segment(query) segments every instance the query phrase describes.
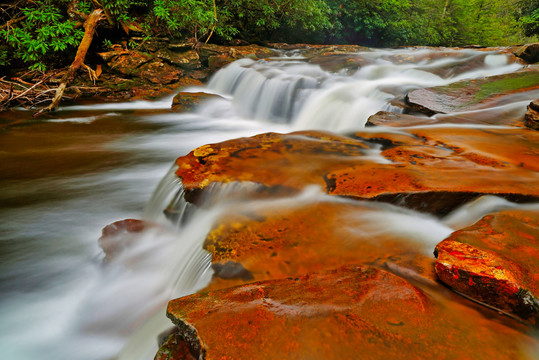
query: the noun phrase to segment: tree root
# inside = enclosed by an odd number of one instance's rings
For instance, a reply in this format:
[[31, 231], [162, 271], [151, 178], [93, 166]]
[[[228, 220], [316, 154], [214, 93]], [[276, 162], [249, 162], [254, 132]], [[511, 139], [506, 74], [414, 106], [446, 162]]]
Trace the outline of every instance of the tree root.
[[34, 114], [34, 117], [38, 116], [44, 113], [56, 110], [63, 96], [65, 90], [69, 82], [72, 81], [75, 76], [77, 70], [82, 66], [89, 71], [91, 80], [95, 82], [97, 78], [96, 73], [84, 64], [85, 57], [91, 44], [97, 27], [100, 22], [105, 19], [103, 9], [99, 8], [94, 10], [88, 17], [84, 23], [85, 32], [77, 51], [75, 58], [73, 62], [66, 73], [62, 78], [60, 85], [58, 87], [50, 105], [47, 107], [40, 110]]

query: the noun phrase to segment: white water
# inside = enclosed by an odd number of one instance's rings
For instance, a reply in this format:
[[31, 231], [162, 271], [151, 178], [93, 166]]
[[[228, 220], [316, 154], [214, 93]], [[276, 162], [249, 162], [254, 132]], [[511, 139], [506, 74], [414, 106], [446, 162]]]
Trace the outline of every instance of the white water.
[[[299, 58], [264, 61], [241, 60], [220, 71], [209, 84], [207, 91], [223, 95], [222, 99], [208, 101], [191, 114], [168, 113], [171, 97], [155, 102], [140, 101], [121, 103], [63, 107], [51, 124], [65, 123], [82, 130], [108, 122], [138, 125], [149, 128], [143, 131], [126, 131], [121, 137], [105, 142], [103, 148], [111, 154], [121, 154], [127, 158], [118, 165], [97, 169], [89, 168], [81, 174], [2, 182], [4, 199], [18, 203], [1, 209], [0, 244], [5, 251], [1, 259], [0, 346], [2, 359], [110, 359], [119, 354], [120, 359], [149, 359], [157, 348], [155, 336], [172, 324], [164, 317], [164, 307], [169, 299], [196, 291], [210, 280], [210, 256], [201, 249], [201, 243], [218, 215], [229, 210], [228, 203], [242, 201], [242, 195], [253, 187], [233, 184], [225, 189], [214, 189], [205, 209], [193, 211], [178, 197], [173, 206], [187, 222], [171, 225], [161, 211], [181, 192], [181, 186], [172, 174], [174, 159], [201, 145], [269, 131], [286, 132], [302, 129], [324, 129], [338, 132], [361, 129], [369, 116], [380, 110], [392, 108], [387, 102], [411, 89], [445, 84], [462, 79], [515, 71], [521, 66], [508, 61], [505, 55], [468, 50], [414, 63], [396, 60], [422, 57], [431, 50], [382, 50], [362, 54], [371, 64], [355, 72], [330, 73]], [[483, 215], [504, 208], [522, 206], [489, 196], [457, 210], [443, 219], [384, 204], [375, 205], [367, 219], [363, 213], [350, 214], [349, 230], [376, 233], [396, 233], [420, 242], [420, 252], [430, 253], [433, 245], [452, 231], [475, 221]], [[133, 244], [105, 266], [97, 241], [102, 227], [117, 220], [141, 217], [160, 223], [160, 230], [150, 229], [133, 238]], [[314, 189], [308, 189], [297, 197], [265, 200], [243, 204], [256, 207], [293, 206], [311, 202], [350, 201], [331, 198]], [[483, 66], [465, 71], [461, 66], [478, 58]], [[386, 161], [373, 146], [372, 161]], [[396, 129], [369, 128], [369, 132], [400, 131]], [[439, 76], [440, 69], [457, 69]]]

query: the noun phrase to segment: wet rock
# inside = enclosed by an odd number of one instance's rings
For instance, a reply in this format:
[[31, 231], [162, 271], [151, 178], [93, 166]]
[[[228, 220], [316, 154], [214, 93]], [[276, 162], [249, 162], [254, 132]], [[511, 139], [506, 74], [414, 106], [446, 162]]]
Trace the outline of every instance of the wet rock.
[[515, 55], [528, 63], [534, 63], [539, 62], [539, 42], [535, 42], [537, 43], [528, 44], [523, 46], [515, 51]]
[[396, 358], [401, 359], [463, 358], [484, 359], [526, 359], [525, 347], [535, 344], [532, 339], [512, 328], [486, 319], [475, 312], [462, 306], [448, 306], [401, 278], [376, 268], [361, 266], [348, 266], [334, 270], [283, 279], [252, 283], [238, 287], [192, 295], [169, 302], [167, 315], [178, 327], [180, 336], [188, 345], [195, 357], [209, 360], [214, 359], [353, 359], [357, 358], [378, 359]]
[[516, 98], [529, 99], [530, 94], [539, 94], [539, 71], [532, 69], [528, 69], [523, 71], [508, 74], [470, 80], [461, 81], [445, 86], [421, 89], [412, 91], [407, 94], [407, 101], [413, 108], [430, 116], [437, 113], [447, 113], [472, 110], [483, 107], [488, 103], [490, 107], [494, 102], [503, 103], [504, 98], [511, 97], [511, 101], [515, 101]]
[[[397, 132], [359, 132], [352, 138], [324, 132], [312, 131], [283, 134], [270, 133], [202, 146], [176, 161], [179, 167], [176, 173], [182, 180], [187, 193], [201, 191], [213, 182], [224, 183], [235, 181], [254, 182], [270, 188], [292, 189], [299, 190], [310, 184], [319, 185], [329, 194], [369, 199], [381, 199], [399, 204], [418, 204], [421, 210], [442, 214], [447, 213], [460, 204], [454, 203], [452, 194], [461, 194], [463, 202], [482, 194], [494, 194], [502, 196], [514, 196], [517, 201], [538, 199], [539, 187], [529, 185], [537, 183], [536, 173], [539, 169], [537, 158], [539, 135], [526, 129], [423, 128], [417, 127], [410, 129], [402, 129]], [[452, 204], [423, 204], [426, 198], [436, 198], [435, 194], [446, 194]]]
[[486, 216], [474, 225], [456, 232], [436, 246], [436, 272], [442, 281], [455, 290], [476, 300], [535, 323], [539, 313], [539, 211], [525, 210], [510, 210]]
[[168, 336], [165, 343], [161, 345], [154, 359], [155, 360], [195, 360], [199, 358], [192, 355], [187, 344], [179, 335], [176, 330], [173, 333]]
[[[387, 225], [387, 219], [406, 219], [406, 213], [397, 213], [394, 208], [385, 204], [369, 203], [325, 197], [321, 194], [310, 199], [297, 199], [274, 201], [264, 201], [259, 203], [231, 206], [227, 209], [227, 213], [220, 217], [205, 239], [204, 248], [212, 254], [216, 275], [222, 279], [225, 268], [230, 266], [230, 274], [247, 275], [251, 278], [230, 275], [227, 279], [256, 280], [266, 280], [331, 269], [349, 264], [376, 264], [381, 267], [394, 267], [408, 276], [432, 283], [437, 279], [434, 270], [432, 257], [428, 255], [432, 248], [424, 244], [417, 233], [415, 237], [411, 237]], [[212, 289], [230, 286], [243, 281], [221, 281], [217, 280], [209, 286]], [[436, 229], [442, 231], [441, 235], [428, 234], [440, 240], [451, 232], [447, 229]], [[242, 269], [249, 269], [247, 274]]]
[[416, 115], [411, 115], [380, 111], [374, 115], [370, 116], [365, 126], [409, 127], [414, 126], [443, 125], [443, 124], [494, 125], [499, 125], [521, 127], [526, 127], [520, 112], [515, 112], [509, 111], [505, 113], [501, 111], [494, 116], [490, 113], [478, 112], [463, 114], [455, 114], [439, 115], [435, 117], [431, 117]]
[[98, 244], [103, 250], [105, 254], [105, 261], [110, 261], [120, 252], [131, 244], [136, 238], [136, 234], [138, 234], [149, 228], [157, 226], [143, 220], [133, 219], [124, 219], [126, 220], [117, 221], [103, 228], [102, 235], [98, 240]]
[[172, 111], [179, 112], [190, 111], [203, 101], [211, 99], [220, 98], [220, 95], [211, 94], [203, 92], [186, 92], [182, 91], [177, 94], [173, 99], [172, 106]]
[[533, 101], [528, 105], [526, 114], [525, 115], [525, 122], [526, 126], [535, 130], [539, 130], [539, 99], [534, 101]]

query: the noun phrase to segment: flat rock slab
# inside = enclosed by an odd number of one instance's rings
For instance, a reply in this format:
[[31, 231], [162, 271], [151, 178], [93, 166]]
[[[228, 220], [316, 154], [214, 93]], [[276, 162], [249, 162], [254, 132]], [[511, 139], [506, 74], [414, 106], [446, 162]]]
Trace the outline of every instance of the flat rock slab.
[[[341, 136], [325, 132], [311, 131], [286, 134], [269, 133], [202, 146], [177, 160], [178, 169], [176, 173], [182, 180], [189, 201], [196, 201], [194, 194], [201, 193], [210, 183], [253, 182], [275, 189], [281, 188], [299, 190], [310, 184], [320, 185], [329, 194], [394, 202], [420, 210], [443, 214], [481, 194], [511, 195], [513, 200], [536, 199], [539, 194], [538, 170], [539, 134], [528, 129], [512, 128], [497, 129], [452, 127], [442, 128], [424, 127], [394, 131], [360, 132], [353, 137]], [[441, 202], [444, 194], [449, 195]], [[436, 194], [435, 199], [428, 194]]]
[[[294, 198], [289, 200], [265, 201], [227, 207], [226, 213], [218, 219], [206, 238], [204, 248], [211, 253], [215, 272], [214, 281], [209, 288], [215, 289], [255, 280], [266, 280], [332, 269], [351, 264], [373, 264], [391, 269], [408, 277], [432, 284], [438, 280], [434, 271], [434, 260], [431, 254], [433, 245], [450, 234], [451, 230], [442, 226], [437, 227], [427, 220], [416, 220], [413, 216], [386, 204], [336, 199], [315, 197], [309, 200]], [[408, 222], [407, 231], [387, 223], [392, 222]], [[427, 240], [420, 238], [422, 226], [430, 226]], [[411, 230], [415, 221], [416, 231]]]
[[436, 246], [435, 254], [437, 255], [436, 272], [442, 281], [457, 291], [479, 301], [520, 317], [535, 322], [539, 313], [539, 210], [510, 210], [486, 216], [474, 225], [456, 232]]
[[[170, 301], [166, 315], [178, 326], [180, 337], [185, 341], [196, 358], [203, 359], [399, 359], [531, 359], [532, 353], [527, 353], [536, 341], [516, 330], [486, 319], [467, 308], [454, 307], [450, 309], [407, 281], [390, 273], [370, 267], [349, 266], [326, 272], [285, 279], [260, 282], [222, 290], [193, 295]], [[175, 357], [160, 357], [159, 360], [171, 360]]]
[[530, 69], [508, 74], [470, 80], [460, 81], [449, 85], [415, 90], [407, 94], [407, 102], [414, 108], [429, 115], [440, 113], [448, 113], [472, 110], [481, 108], [486, 103], [491, 103], [505, 97], [515, 94], [520, 94], [528, 92], [536, 93], [539, 88], [539, 71]]

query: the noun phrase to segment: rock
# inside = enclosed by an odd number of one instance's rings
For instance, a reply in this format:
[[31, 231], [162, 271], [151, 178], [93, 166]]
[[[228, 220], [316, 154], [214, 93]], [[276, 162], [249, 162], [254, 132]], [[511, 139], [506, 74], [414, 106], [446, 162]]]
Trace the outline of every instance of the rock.
[[106, 61], [111, 70], [123, 76], [134, 77], [139, 77], [152, 83], [157, 84], [169, 84], [178, 81], [182, 75], [182, 71], [170, 65], [164, 63], [160, 60], [149, 54], [134, 50], [116, 50], [108, 52], [99, 53], [102, 59]]
[[197, 360], [198, 358], [194, 357], [191, 353], [187, 344], [179, 335], [176, 331], [167, 338], [165, 343], [161, 345], [154, 359], [155, 360]]
[[[166, 315], [177, 325], [180, 335], [196, 358], [209, 360], [214, 359], [385, 359], [391, 358], [406, 359], [527, 359], [526, 348], [537, 345], [536, 341], [513, 328], [487, 319], [476, 312], [465, 307], [441, 302], [398, 276], [372, 267], [352, 265], [329, 271], [282, 279], [254, 283], [232, 288], [192, 295], [169, 302]], [[172, 356], [159, 359], [178, 359]]]
[[204, 190], [210, 183], [253, 182], [275, 189], [299, 191], [309, 184], [320, 185], [328, 194], [386, 201], [432, 213], [445, 214], [454, 208], [482, 194], [494, 194], [504, 196], [516, 201], [537, 199], [539, 192], [537, 173], [539, 166], [537, 161], [539, 134], [521, 128], [507, 129], [440, 128], [421, 128], [417, 127], [396, 132], [358, 132], [353, 137], [344, 137], [326, 132], [308, 131], [285, 134], [269, 133], [202, 146], [177, 160], [178, 168], [176, 174], [182, 179], [187, 197]]
[[242, 58], [249, 57], [259, 59], [279, 55], [276, 51], [272, 49], [256, 45], [238, 46], [231, 47], [229, 46], [224, 46], [209, 44], [204, 44], [198, 49], [201, 63], [205, 66], [207, 66], [213, 71], [215, 71], [231, 62]]
[[436, 272], [441, 280], [455, 290], [476, 300], [535, 323], [539, 313], [539, 211], [525, 210], [509, 210], [491, 215], [487, 215], [474, 225], [456, 232], [436, 246]]
[[507, 99], [511, 99], [510, 102], [527, 99], [534, 94], [539, 94], [539, 71], [532, 69], [525, 70], [513, 73], [470, 80], [461, 81], [445, 86], [413, 90], [407, 94], [407, 101], [413, 108], [430, 116], [437, 113], [445, 113], [458, 112], [478, 109], [485, 106], [487, 103], [492, 106], [493, 102], [502, 103]]
[[203, 101], [210, 99], [220, 98], [220, 96], [215, 94], [211, 94], [203, 92], [185, 92], [181, 91], [173, 99], [172, 106], [172, 110], [176, 112], [180, 112], [191, 111], [195, 106], [199, 104]]
[[414, 115], [403, 114], [381, 111], [369, 117], [366, 126], [408, 127], [414, 126], [418, 126], [452, 124], [467, 124], [490, 125], [524, 127], [526, 126], [523, 120], [520, 112], [499, 112], [493, 117], [491, 113], [485, 112], [477, 112], [466, 114], [455, 114], [439, 115], [435, 117], [431, 117]]
[[178, 81], [184, 73], [182, 71], [170, 65], [164, 63], [160, 61], [153, 61], [142, 65], [139, 69], [139, 76], [143, 79], [155, 84], [162, 84], [162, 85], [174, 83]]
[[183, 69], [190, 70], [194, 70], [202, 68], [202, 65], [198, 54], [195, 50], [191, 50], [182, 52], [173, 51], [168, 48], [164, 48], [157, 51], [156, 56], [164, 61], [168, 63], [179, 67]]
[[528, 44], [523, 46], [515, 51], [515, 55], [528, 63], [534, 63], [539, 62], [539, 42], [535, 42], [537, 43]]
[[102, 235], [98, 240], [98, 244], [103, 250], [105, 254], [105, 261], [111, 261], [116, 255], [135, 241], [138, 234], [149, 228], [157, 226], [143, 220], [131, 219], [124, 219], [126, 220], [117, 221], [103, 228]]
[[[396, 212], [385, 204], [366, 204], [351, 200], [336, 199], [320, 195], [309, 200], [301, 199], [281, 200], [275, 203], [265, 201], [258, 206], [249, 203], [244, 205], [229, 206], [226, 213], [216, 220], [215, 225], [208, 234], [203, 245], [206, 250], [211, 252], [217, 279], [210, 285], [210, 289], [225, 287], [246, 281], [274, 279], [331, 269], [350, 264], [376, 264], [382, 267], [392, 267], [417, 280], [434, 283], [437, 279], [434, 270], [434, 260], [428, 254], [432, 248], [426, 245], [419, 239], [397, 230], [386, 224], [387, 219], [402, 219], [406, 214]], [[447, 232], [437, 236], [432, 234], [438, 242], [451, 232]], [[239, 279], [244, 281], [231, 281]]]
[[536, 99], [538, 100], [533, 101], [528, 105], [526, 114], [525, 115], [525, 122], [526, 126], [530, 128], [535, 130], [539, 130], [539, 99]]

